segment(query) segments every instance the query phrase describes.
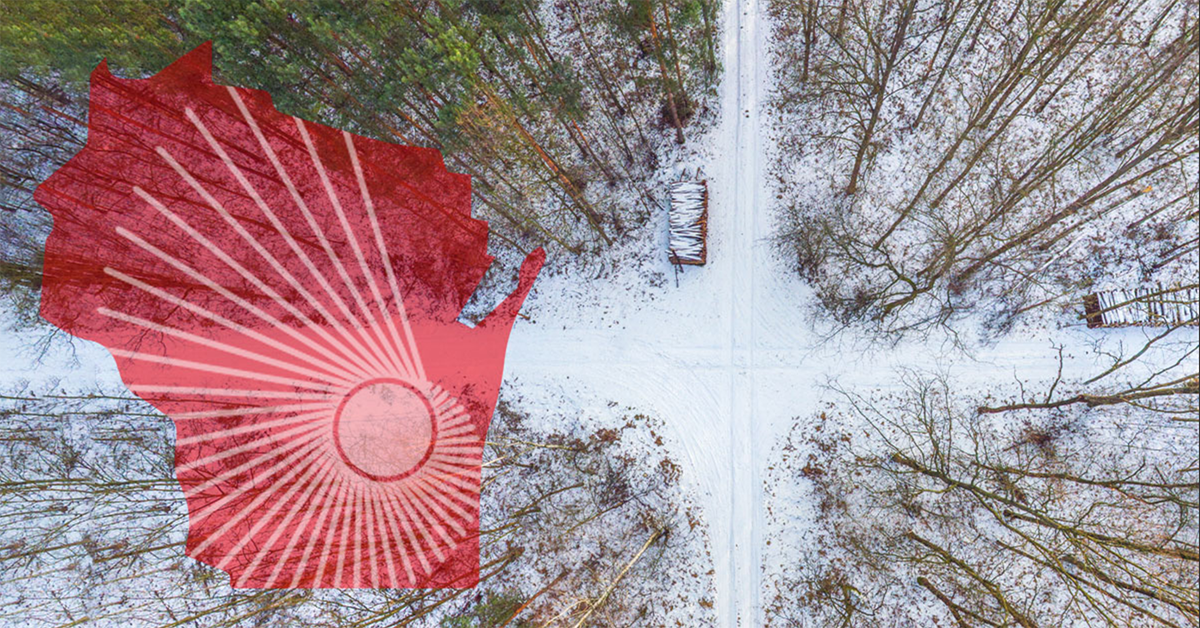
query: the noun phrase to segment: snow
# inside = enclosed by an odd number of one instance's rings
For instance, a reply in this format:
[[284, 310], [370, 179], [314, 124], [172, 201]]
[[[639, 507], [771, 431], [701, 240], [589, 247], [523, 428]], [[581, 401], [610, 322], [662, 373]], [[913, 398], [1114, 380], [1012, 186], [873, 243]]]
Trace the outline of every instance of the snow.
[[16, 317], [0, 302], [0, 353], [6, 357], [0, 364], [0, 381], [8, 384], [19, 383], [30, 391], [43, 391], [58, 388], [63, 391], [74, 392], [118, 387], [122, 385], [112, 355], [98, 344], [74, 340], [59, 331], [48, 335], [45, 328], [9, 327]]
[[[1010, 390], [1024, 379], [1051, 379], [1059, 367], [1057, 347], [1065, 346], [1062, 370], [1066, 378], [1092, 373], [1111, 350], [1145, 341], [1147, 331], [1134, 328], [1089, 332], [1084, 326], [1011, 335], [993, 343], [939, 329], [898, 341], [876, 339], [863, 329], [837, 326], [816, 311], [814, 293], [796, 274], [794, 261], [783, 258], [773, 238], [783, 226], [768, 171], [776, 150], [764, 109], [771, 80], [765, 0], [727, 0], [722, 17], [723, 78], [719, 93], [720, 121], [706, 136], [694, 138], [674, 155], [673, 170], [662, 172], [662, 187], [699, 167], [708, 174], [708, 265], [674, 270], [663, 253], [673, 243], [667, 207], [653, 216], [654, 235], [629, 241], [606, 259], [585, 268], [552, 258], [530, 297], [509, 341], [502, 395], [519, 397], [530, 419], [548, 423], [581, 416], [618, 429], [632, 409], [661, 421], [662, 442], [680, 469], [683, 486], [699, 502], [710, 545], [715, 626], [757, 628], [768, 624], [768, 605], [777, 575], [788, 565], [817, 556], [821, 549], [813, 532], [816, 504], [810, 489], [772, 471], [788, 457], [804, 459], [788, 436], [820, 430], [820, 412], [836, 395], [829, 386], [863, 390], [897, 390], [912, 370], [951, 373], [978, 390]], [[108, 382], [118, 381], [113, 363], [98, 347], [88, 346], [79, 360], [87, 370], [53, 367], [52, 373]], [[822, 184], [831, 165], [815, 163], [811, 153], [792, 162], [790, 176]], [[13, 359], [4, 364], [6, 380], [28, 375], [29, 362]], [[891, 178], [908, 177], [902, 160], [894, 159], [875, 176]], [[7, 333], [2, 338], [6, 354], [27, 341]], [[693, 556], [698, 573], [707, 573], [709, 556]], [[678, 272], [677, 283], [665, 279]]]
[[[770, 470], [779, 465], [788, 434], [817, 430], [819, 413], [835, 396], [829, 384], [863, 390], [900, 390], [904, 375], [914, 370], [952, 373], [979, 391], [1019, 388], [1021, 379], [1053, 378], [1058, 368], [1057, 346], [1064, 346], [1064, 378], [1092, 374], [1110, 349], [1144, 343], [1146, 330], [1088, 332], [1082, 325], [1057, 331], [1034, 330], [990, 343], [942, 329], [894, 343], [857, 328], [839, 328], [816, 310], [812, 288], [804, 284], [773, 239], [785, 223], [777, 214], [767, 169], [776, 150], [764, 103], [771, 80], [767, 51], [766, 0], [730, 0], [723, 12], [723, 77], [719, 96], [721, 119], [714, 130], [677, 159], [674, 177], [701, 168], [709, 177], [708, 265], [682, 269], [677, 283], [653, 279], [672, 274], [659, 249], [645, 253], [641, 242], [613, 255], [616, 260], [634, 259], [635, 264], [607, 266], [595, 276], [569, 271], [540, 279], [510, 340], [505, 377], [519, 391], [543, 390], [541, 414], [548, 416], [618, 403], [663, 419], [667, 447], [675, 452], [684, 482], [699, 498], [709, 528], [714, 574], [716, 626], [768, 626], [768, 597], [782, 568], [821, 551], [812, 534], [816, 507], [806, 487], [791, 485]], [[669, 231], [665, 216], [658, 215], [660, 234]], [[801, 174], [821, 181], [818, 169]]]

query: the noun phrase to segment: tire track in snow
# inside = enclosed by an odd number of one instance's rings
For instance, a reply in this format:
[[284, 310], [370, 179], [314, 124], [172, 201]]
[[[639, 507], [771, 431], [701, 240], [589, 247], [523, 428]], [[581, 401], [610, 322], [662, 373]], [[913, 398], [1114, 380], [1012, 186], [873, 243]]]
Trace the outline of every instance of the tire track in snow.
[[717, 184], [729, 188], [727, 210], [734, 213], [731, 250], [732, 270], [729, 278], [730, 310], [730, 442], [732, 446], [729, 464], [731, 502], [729, 548], [729, 592], [732, 596], [732, 615], [723, 618], [727, 625], [760, 626], [764, 624], [760, 613], [762, 480], [757, 458], [762, 430], [759, 424], [759, 365], [756, 335], [759, 322], [757, 285], [769, 255], [760, 255], [759, 247], [766, 243], [768, 234], [763, 231], [763, 213], [767, 211], [761, 192], [765, 179], [761, 163], [762, 147], [759, 100], [761, 48], [758, 25], [758, 0], [735, 0], [730, 3], [732, 18], [725, 27], [733, 36], [729, 52], [735, 61], [726, 65], [725, 83], [735, 94], [734, 102], [724, 112], [732, 121], [734, 151], [731, 172]]
[[755, 539], [753, 510], [761, 501], [754, 471], [754, 390], [755, 374], [754, 327], [755, 239], [757, 210], [753, 192], [757, 188], [758, 163], [755, 155], [757, 111], [753, 96], [756, 86], [753, 72], [749, 72], [747, 41], [754, 37], [755, 0], [731, 1], [733, 18], [725, 27], [735, 35], [731, 51], [734, 62], [726, 65], [725, 81], [735, 94], [734, 106], [725, 109], [725, 116], [733, 116], [733, 169], [715, 183], [727, 190], [725, 210], [733, 214], [732, 242], [728, 254], [732, 261], [727, 292], [730, 296], [729, 326], [730, 330], [729, 361], [730, 412], [729, 433], [731, 448], [729, 459], [730, 501], [728, 548], [728, 591], [732, 596], [733, 617], [725, 617], [741, 626], [760, 625], [755, 615], [757, 592], [755, 573], [758, 554]]

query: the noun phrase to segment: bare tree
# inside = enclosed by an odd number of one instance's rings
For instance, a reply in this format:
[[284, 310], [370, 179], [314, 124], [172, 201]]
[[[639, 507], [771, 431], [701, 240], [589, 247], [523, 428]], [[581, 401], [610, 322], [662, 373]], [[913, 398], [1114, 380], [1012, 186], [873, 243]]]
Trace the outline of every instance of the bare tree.
[[[623, 451], [623, 430], [540, 432], [523, 427], [526, 416], [510, 404], [502, 403], [487, 446], [480, 534], [480, 585], [472, 589], [364, 590], [240, 590], [231, 588], [225, 574], [185, 556], [186, 506], [175, 477], [172, 423], [138, 399], [122, 394], [37, 394], [18, 389], [3, 396], [0, 417], [0, 450], [8, 462], [0, 471], [0, 589], [4, 619], [32, 626], [105, 620], [164, 626], [199, 624], [217, 626], [298, 622], [321, 626], [423, 625], [447, 620], [447, 626], [620, 625], [673, 604], [685, 616], [704, 617], [708, 587], [706, 572], [681, 568], [703, 552], [706, 539], [693, 508], [684, 503], [675, 466], [664, 455], [649, 469], [647, 457]], [[628, 425], [653, 432], [655, 423], [643, 417], [630, 417]]]
[[[779, 16], [802, 16], [801, 29], [782, 28], [776, 62], [784, 82], [776, 103], [784, 129], [780, 195], [792, 219], [787, 234], [806, 277], [815, 283], [824, 305], [842, 319], [873, 318], [897, 329], [947, 322], [956, 315], [987, 306], [1000, 312], [991, 323], [1004, 328], [1017, 316], [1038, 309], [1051, 313], [1077, 302], [1094, 285], [1105, 281], [1179, 283], [1195, 263], [1200, 107], [1196, 85], [1200, 34], [1193, 1], [1154, 5], [1136, 0], [1092, 2], [1017, 0], [970, 3], [829, 3], [777, 0]], [[817, 183], [821, 177], [790, 180], [788, 167], [799, 156], [806, 165], [845, 184], [845, 195]], [[1140, 276], [1118, 273], [1132, 264]]]
[[1193, 424], [1178, 422], [1173, 410], [1197, 413], [1195, 379], [1184, 391], [1157, 397], [1158, 407], [1144, 408], [1150, 397], [1125, 394], [1122, 401], [1090, 404], [1085, 400], [1057, 405], [1011, 404], [979, 412], [943, 378], [911, 377], [901, 395], [864, 397], [847, 393], [831, 418], [867, 427], [872, 437], [853, 440], [836, 432], [817, 440], [804, 468], [790, 471], [812, 482], [821, 499], [823, 544], [835, 548], [827, 559], [783, 582], [777, 604], [776, 625], [806, 625], [795, 600], [807, 600], [825, 626], [927, 624], [935, 618], [959, 626], [1055, 626], [1079, 623], [1109, 626], [1188, 626], [1200, 619], [1200, 601], [1194, 584], [1200, 572], [1197, 510], [1200, 499], [1200, 472], [1196, 465], [1197, 434]]

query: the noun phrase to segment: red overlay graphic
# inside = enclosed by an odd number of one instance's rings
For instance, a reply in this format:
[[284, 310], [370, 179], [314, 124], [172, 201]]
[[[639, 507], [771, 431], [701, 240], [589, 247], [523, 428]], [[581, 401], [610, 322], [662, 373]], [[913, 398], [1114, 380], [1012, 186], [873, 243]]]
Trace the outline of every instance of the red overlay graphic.
[[496, 403], [510, 327], [545, 259], [540, 248], [524, 260], [515, 291], [473, 328], [456, 320], [493, 259], [487, 253], [487, 224], [470, 216], [470, 177], [448, 172], [438, 151], [376, 141], [278, 113], [265, 92], [216, 85], [211, 77], [211, 47], [205, 44], [148, 80], [119, 80], [102, 64], [92, 73], [87, 147], [39, 187], [35, 198], [54, 215], [54, 227], [46, 245], [42, 315], [61, 329], [109, 348], [129, 389], [172, 418], [177, 430], [176, 471], [189, 507], [188, 555], [228, 572], [236, 587], [471, 587], [479, 578], [478, 518], [482, 444]]

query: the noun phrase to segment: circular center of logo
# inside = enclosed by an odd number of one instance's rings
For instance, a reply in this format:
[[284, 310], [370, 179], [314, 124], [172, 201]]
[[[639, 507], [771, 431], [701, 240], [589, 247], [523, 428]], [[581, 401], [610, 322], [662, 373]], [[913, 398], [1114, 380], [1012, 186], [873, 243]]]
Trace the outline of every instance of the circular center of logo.
[[378, 481], [398, 480], [414, 472], [431, 456], [435, 437], [434, 410], [426, 395], [402, 379], [372, 379], [359, 385], [346, 394], [339, 406], [334, 419], [335, 444], [343, 460], [359, 474]]

